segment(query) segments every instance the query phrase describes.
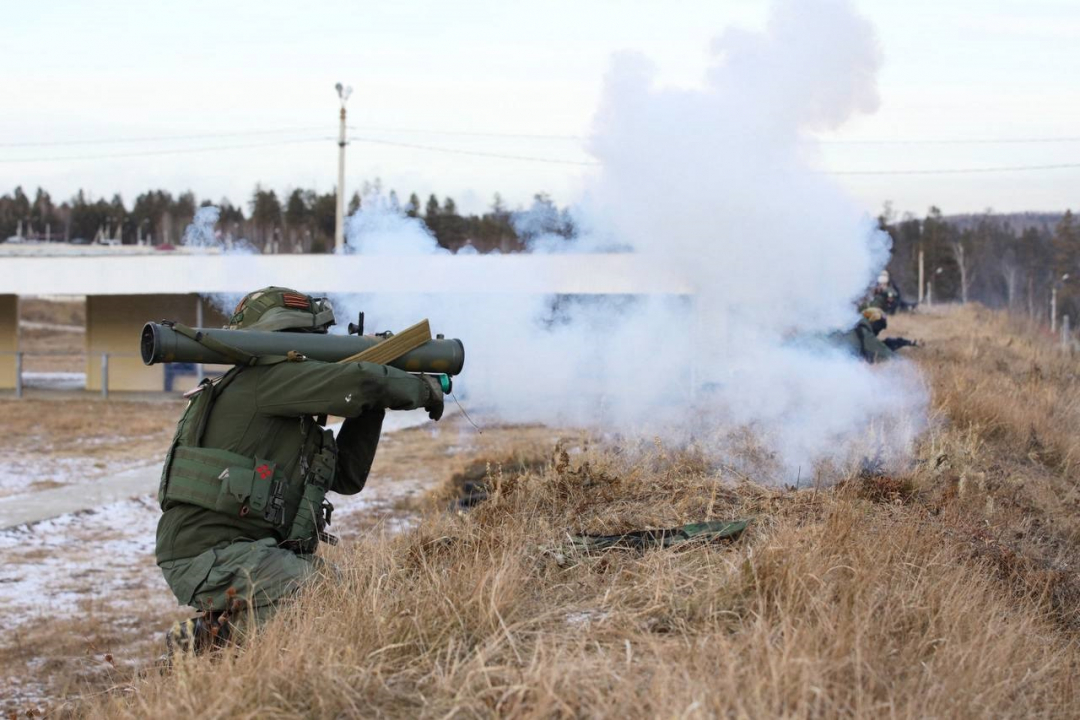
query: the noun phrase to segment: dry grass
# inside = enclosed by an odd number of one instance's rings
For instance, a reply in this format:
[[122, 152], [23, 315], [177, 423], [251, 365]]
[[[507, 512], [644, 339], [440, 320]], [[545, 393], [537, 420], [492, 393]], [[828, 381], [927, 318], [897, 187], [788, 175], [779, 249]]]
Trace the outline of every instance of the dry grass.
[[27, 372], [85, 372], [85, 305], [85, 300], [53, 300], [30, 297], [21, 299], [19, 306], [20, 321], [24, 324], [19, 331], [19, 347], [25, 353], [23, 369]]
[[85, 327], [86, 313], [86, 302], [84, 298], [73, 299], [50, 299], [35, 297], [22, 297], [19, 304], [20, 319], [24, 321], [62, 325]]
[[[330, 553], [343, 577], [314, 586], [239, 652], [182, 663], [170, 673], [135, 682], [130, 690], [65, 708], [74, 715], [119, 717], [562, 716], [711, 716], [1074, 717], [1080, 712], [1076, 576], [1076, 360], [1058, 354], [1042, 338], [984, 311], [963, 309], [945, 314], [900, 320], [897, 328], [930, 343], [915, 355], [931, 379], [935, 417], [909, 473], [896, 477], [849, 478], [832, 490], [779, 491], [727, 476], [705, 463], [657, 448], [640, 455], [567, 442], [541, 467], [490, 472], [488, 499], [466, 514], [433, 513], [415, 530], [393, 538], [373, 536]], [[698, 545], [639, 554], [627, 550], [576, 556], [564, 546], [567, 531], [607, 532], [710, 518], [754, 517], [752, 528], [738, 543]]]
[[106, 468], [108, 463], [138, 461], [164, 456], [185, 402], [178, 398], [157, 398], [154, 402], [116, 400], [104, 401], [81, 394], [55, 393], [48, 397], [43, 393], [39, 398], [0, 399], [0, 454], [32, 451], [43, 457], [75, 457], [88, 460], [88, 467]]

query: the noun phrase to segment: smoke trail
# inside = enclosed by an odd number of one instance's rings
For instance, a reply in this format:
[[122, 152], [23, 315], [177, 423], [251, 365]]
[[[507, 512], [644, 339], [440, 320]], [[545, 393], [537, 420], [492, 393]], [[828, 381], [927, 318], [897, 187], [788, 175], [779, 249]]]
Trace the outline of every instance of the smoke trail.
[[[613, 59], [588, 148], [602, 162], [573, 213], [574, 240], [544, 229], [559, 226], [547, 207], [518, 219], [518, 227], [536, 230], [529, 243], [535, 251], [631, 251], [679, 274], [694, 290], [693, 297], [575, 298], [491, 297], [336, 297], [335, 306], [349, 315], [361, 308], [381, 327], [398, 328], [429, 316], [436, 328], [467, 339], [470, 356], [466, 385], [474, 405], [491, 419], [589, 425], [611, 431], [652, 433], [681, 442], [690, 437], [720, 452], [735, 438], [749, 434], [774, 457], [779, 477], [789, 479], [825, 462], [844, 462], [878, 451], [886, 461], [904, 458], [925, 417], [926, 393], [916, 372], [906, 362], [872, 368], [838, 350], [804, 338], [855, 324], [854, 302], [888, 260], [889, 241], [829, 177], [814, 171], [816, 153], [807, 136], [877, 107], [875, 74], [881, 62], [872, 27], [843, 0], [778, 0], [763, 32], [728, 30], [713, 43], [714, 58], [701, 87], [693, 90], [658, 87], [652, 65], [641, 55], [626, 53]], [[373, 196], [350, 220], [348, 244], [357, 252], [407, 255], [442, 252], [426, 229]]]
[[[245, 240], [228, 240], [215, 230], [220, 217], [220, 209], [213, 206], [204, 206], [197, 209], [192, 222], [187, 226], [181, 239], [181, 245], [202, 251], [233, 255], [248, 255], [255, 254], [255, 249]], [[243, 293], [215, 293], [202, 296], [220, 312], [227, 317], [231, 315], [233, 310], [243, 296]]]

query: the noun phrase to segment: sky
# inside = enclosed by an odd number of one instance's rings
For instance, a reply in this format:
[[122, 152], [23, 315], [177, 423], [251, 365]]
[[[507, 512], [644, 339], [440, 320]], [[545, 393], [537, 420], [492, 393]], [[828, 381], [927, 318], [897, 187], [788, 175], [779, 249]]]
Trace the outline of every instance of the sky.
[[[613, 53], [630, 50], [647, 55], [660, 69], [659, 83], [696, 87], [712, 58], [710, 41], [730, 28], [761, 29], [769, 16], [765, 0], [555, 0], [533, 3], [498, 1], [254, 1], [165, 3], [40, 0], [6, 4], [0, 55], [0, 192], [43, 186], [59, 201], [83, 189], [95, 198], [120, 192], [128, 205], [145, 189], [193, 190], [199, 198], [246, 203], [256, 182], [285, 194], [295, 186], [330, 192], [337, 182], [337, 81], [351, 86], [345, 189], [349, 194], [375, 177], [400, 194], [451, 196], [463, 211], [482, 212], [499, 192], [510, 207], [527, 205], [534, 192], [548, 192], [560, 205], [573, 202], [593, 161], [584, 146]], [[836, 177], [867, 212], [876, 215], [888, 200], [896, 212], [922, 214], [933, 204], [947, 213], [1059, 210], [1080, 205], [1080, 4], [1074, 0], [863, 0], [853, 5], [874, 25], [884, 60], [878, 76], [880, 108], [824, 135], [816, 163]], [[1079, 167], [984, 173], [902, 174], [898, 171], [1047, 166]]]

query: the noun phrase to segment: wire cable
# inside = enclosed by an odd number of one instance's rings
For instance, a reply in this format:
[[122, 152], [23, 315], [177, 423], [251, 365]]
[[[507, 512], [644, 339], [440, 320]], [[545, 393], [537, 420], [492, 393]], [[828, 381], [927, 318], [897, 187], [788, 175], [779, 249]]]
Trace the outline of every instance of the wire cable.
[[234, 132], [176, 135], [149, 136], [130, 138], [79, 140], [11, 142], [0, 143], [0, 147], [41, 147], [118, 144], [128, 144], [144, 142], [153, 142], [235, 137], [246, 137], [256, 135], [270, 135], [297, 132], [324, 131], [328, 130], [327, 125], [319, 126]]
[[[820, 170], [819, 174], [844, 176], [851, 175], [943, 175], [1035, 171], [1080, 168], [1080, 163], [1054, 164], [973, 168], [918, 169], [847, 171]], [[579, 161], [504, 154], [451, 148], [360, 137], [352, 137], [351, 141], [436, 152], [470, 156], [576, 166], [597, 167], [602, 164], [594, 161]]]
[[[1076, 137], [1033, 137], [966, 139], [878, 139], [856, 140], [835, 140], [811, 138], [804, 142], [828, 145], [975, 145], [1080, 143], [1080, 136]], [[364, 132], [382, 132], [404, 134], [502, 138], [519, 139], [563, 140], [583, 141], [587, 139], [586, 135], [570, 134], [518, 133], [490, 131], [464, 131], [423, 128], [402, 128], [349, 125], [349, 129]]]
[[[0, 147], [37, 147], [124, 144], [147, 142], [173, 141], [280, 134], [294, 132], [303, 132], [330, 129], [325, 125], [316, 126], [210, 133], [131, 137], [104, 139], [37, 141], [0, 142]], [[1048, 137], [1038, 137], [963, 139], [895, 139], [837, 140], [810, 138], [804, 142], [826, 145], [899, 145], [975, 145], [1080, 143], [1080, 136]], [[429, 128], [348, 125], [349, 129], [364, 132], [380, 132], [404, 134], [521, 139], [583, 141], [588, 137], [580, 134], [529, 133], [471, 130], [450, 130]]]
[[398, 128], [348, 125], [348, 129], [364, 132], [380, 132], [421, 135], [434, 135], [523, 139], [562, 140], [582, 141], [586, 139], [584, 135], [566, 134], [515, 133], [505, 132], [479, 131], [465, 131], [411, 128]]
[[104, 160], [195, 153], [274, 147], [286, 145], [320, 142], [337, 139], [329, 136], [324, 137], [232, 145], [199, 147], [195, 148], [179, 148], [93, 155], [55, 156], [51, 157], [0, 159], [0, 164], [57, 162], [61, 161]]
[[986, 145], [1075, 143], [1080, 142], [1080, 137], [1030, 137], [1028, 138], [999, 138], [977, 139], [913, 139], [909, 140], [901, 139], [892, 140], [880, 139], [858, 140], [832, 140], [818, 139], [809, 141], [824, 145], [850, 145], [854, 146], [875, 145], [895, 145], [899, 146], [922, 145]]
[[1057, 164], [971, 168], [923, 169], [899, 170], [832, 171], [820, 171], [824, 174], [846, 176], [887, 175], [891, 176], [904, 175], [945, 175], [1035, 171], [1069, 169], [1080, 168], [1080, 163], [1063, 163]]
[[349, 142], [357, 142], [451, 154], [472, 156], [553, 164], [580, 166], [598, 166], [601, 164], [594, 161], [579, 161], [506, 154], [467, 150], [378, 139], [374, 138], [353, 136]]
[[[0, 164], [93, 160], [103, 160], [252, 149], [298, 144], [330, 141], [338, 139], [329, 135], [308, 138], [277, 140], [269, 142], [187, 148], [160, 149], [106, 154], [0, 159]], [[841, 176], [880, 176], [977, 174], [1044, 171], [1080, 168], [1080, 163], [1059, 163], [1051, 164], [1000, 166], [961, 168], [861, 170], [818, 170], [818, 174]], [[581, 167], [598, 167], [602, 164], [595, 161], [572, 160], [471, 150], [354, 136], [348, 141], [392, 147], [456, 155]]]

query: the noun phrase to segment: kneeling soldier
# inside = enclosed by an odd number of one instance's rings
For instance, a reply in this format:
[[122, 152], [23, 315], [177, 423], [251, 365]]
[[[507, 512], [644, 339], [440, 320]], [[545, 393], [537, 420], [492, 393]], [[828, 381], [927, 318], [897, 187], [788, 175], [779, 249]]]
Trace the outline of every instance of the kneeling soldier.
[[[443, 412], [443, 396], [437, 380], [364, 361], [338, 364], [282, 357], [260, 358], [250, 365], [241, 365], [193, 390], [164, 465], [158, 496], [163, 512], [157, 528], [156, 560], [179, 603], [202, 609], [201, 617], [174, 625], [168, 636], [170, 649], [200, 650], [227, 639], [230, 612], [237, 619], [265, 620], [279, 601], [293, 593], [321, 567], [315, 552], [320, 539], [333, 541], [325, 532], [332, 510], [325, 493], [356, 494], [364, 487], [378, 444], [385, 411], [424, 408], [435, 421]], [[268, 287], [245, 296], [230, 319], [228, 329], [325, 333], [335, 320], [329, 303], [286, 288]], [[323, 425], [328, 414], [346, 418], [336, 438]]]

